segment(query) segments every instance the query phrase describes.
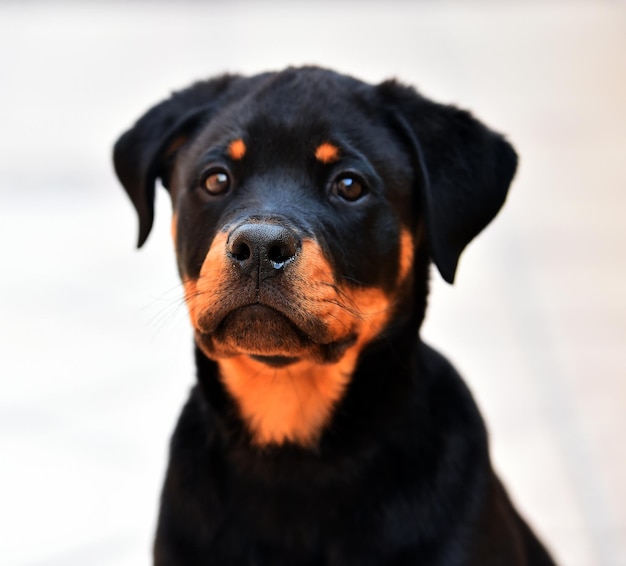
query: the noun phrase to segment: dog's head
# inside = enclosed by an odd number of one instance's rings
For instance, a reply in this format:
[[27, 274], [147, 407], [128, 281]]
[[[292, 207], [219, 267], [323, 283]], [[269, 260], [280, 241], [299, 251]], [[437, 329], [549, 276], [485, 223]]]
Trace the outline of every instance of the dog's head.
[[[248, 77], [226, 76], [191, 86], [150, 110], [115, 144], [115, 168], [140, 217], [139, 247], [152, 229], [155, 182], [159, 177], [171, 196], [174, 213], [172, 227], [180, 273], [198, 345], [207, 357], [218, 361], [229, 390], [245, 389], [250, 398], [251, 383], [243, 379], [242, 364], [256, 363], [275, 369], [301, 364], [300, 374], [309, 376], [313, 390], [329, 389], [330, 405], [340, 397], [364, 347], [383, 335], [390, 322], [407, 315], [414, 308], [415, 260], [419, 251], [430, 255], [444, 278], [452, 283], [460, 253], [473, 237], [493, 218], [503, 203], [517, 163], [512, 146], [463, 111], [431, 102], [393, 80], [374, 86], [326, 70], [305, 68]], [[275, 433], [268, 433], [266, 440], [277, 440]]]

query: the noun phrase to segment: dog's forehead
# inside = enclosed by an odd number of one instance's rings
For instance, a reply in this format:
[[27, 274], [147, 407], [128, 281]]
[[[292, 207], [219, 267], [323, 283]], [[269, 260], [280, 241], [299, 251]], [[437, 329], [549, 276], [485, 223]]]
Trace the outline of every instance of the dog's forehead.
[[356, 114], [358, 109], [367, 101], [372, 102], [376, 97], [376, 90], [373, 86], [348, 77], [314, 69], [301, 69], [280, 73], [272, 77], [266, 82], [258, 84], [248, 94], [247, 98], [252, 99], [254, 103], [250, 105], [247, 100], [242, 101], [246, 108], [256, 114], [264, 114], [268, 116], [281, 117], [283, 121], [299, 123], [303, 120], [319, 119], [330, 115], [339, 120], [346, 111]]
[[215, 112], [197, 139], [196, 149], [200, 152], [213, 147], [222, 147], [229, 150], [230, 155], [249, 160], [262, 159], [296, 159], [314, 155], [323, 163], [332, 163], [341, 156], [352, 152], [381, 163], [395, 142], [383, 109], [372, 86], [355, 80], [339, 76], [296, 73], [292, 76], [283, 74], [230, 100]]

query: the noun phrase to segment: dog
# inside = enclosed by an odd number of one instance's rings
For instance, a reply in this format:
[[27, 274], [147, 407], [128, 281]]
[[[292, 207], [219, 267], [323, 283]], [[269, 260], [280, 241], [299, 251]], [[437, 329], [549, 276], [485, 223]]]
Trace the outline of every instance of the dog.
[[486, 429], [469, 391], [451, 364], [419, 338], [427, 300], [431, 262], [447, 282], [453, 283], [462, 249], [492, 220], [502, 206], [518, 164], [512, 145], [463, 110], [431, 101], [395, 79], [373, 85], [315, 66], [249, 76], [225, 75], [191, 85], [150, 109], [114, 145], [114, 167], [139, 216], [139, 248], [146, 241], [153, 223], [155, 183], [159, 178], [169, 193], [173, 205], [172, 233], [184, 294], [194, 332], [197, 379], [173, 435], [154, 545], [155, 566], [253, 566], [552, 565], [552, 558], [514, 508], [490, 464]]

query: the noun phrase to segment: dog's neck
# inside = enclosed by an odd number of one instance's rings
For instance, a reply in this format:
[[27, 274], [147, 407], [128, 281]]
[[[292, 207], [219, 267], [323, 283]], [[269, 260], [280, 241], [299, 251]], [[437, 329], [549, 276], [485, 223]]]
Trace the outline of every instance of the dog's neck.
[[254, 443], [260, 446], [289, 442], [309, 447], [315, 445], [324, 427], [329, 420], [336, 404], [343, 396], [355, 367], [357, 354], [348, 351], [339, 362], [332, 364], [320, 364], [307, 360], [297, 361], [284, 367], [274, 367], [244, 355], [218, 361], [220, 379], [229, 395], [235, 400], [241, 417], [250, 431]]
[[[236, 357], [216, 362], [207, 358], [200, 348], [195, 348], [199, 382], [204, 400], [209, 406], [224, 442], [242, 446], [241, 442], [262, 449], [287, 445], [316, 450], [330, 439], [322, 435], [333, 418], [342, 422], [332, 437], [333, 443], [345, 436], [359, 442], [367, 437], [368, 430], [395, 414], [412, 387], [413, 352], [419, 341], [417, 334], [407, 334], [401, 344], [390, 335], [386, 340], [368, 346], [364, 351], [345, 356], [335, 364], [318, 364], [302, 360], [283, 367], [272, 367], [247, 356]], [[389, 380], [394, 380], [394, 387], [389, 387]], [[377, 399], [373, 407], [370, 399]]]

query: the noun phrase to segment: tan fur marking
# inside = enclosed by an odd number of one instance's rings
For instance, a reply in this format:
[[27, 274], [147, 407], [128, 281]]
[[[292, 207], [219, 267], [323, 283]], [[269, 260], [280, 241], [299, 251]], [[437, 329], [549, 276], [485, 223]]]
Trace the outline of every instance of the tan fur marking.
[[271, 368], [246, 356], [238, 357], [218, 361], [223, 384], [237, 401], [242, 415], [253, 434], [255, 443], [259, 445], [289, 441], [305, 445], [314, 445], [335, 404], [342, 396], [353, 368], [341, 363], [325, 366], [306, 361], [297, 362], [284, 368]]
[[198, 279], [184, 279], [183, 284], [185, 292], [185, 299], [187, 303], [190, 316], [193, 325], [195, 329], [199, 328], [198, 324], [199, 316], [216, 300], [216, 296], [226, 276], [225, 264], [226, 265], [224, 249], [228, 235], [222, 232], [216, 235], [204, 261]]
[[175, 212], [172, 217], [171, 226], [171, 235], [174, 242], [175, 244], [177, 240], [177, 216]]
[[404, 281], [410, 272], [413, 265], [414, 257], [414, 240], [409, 230], [403, 229], [401, 233], [400, 240], [399, 267], [399, 273], [398, 282]]
[[228, 148], [228, 152], [232, 160], [241, 160], [244, 156], [247, 150], [245, 143], [240, 137], [230, 142]]
[[[304, 240], [302, 246], [303, 265], [298, 279], [293, 285], [296, 296], [302, 297], [302, 307], [324, 321], [333, 336], [337, 339], [355, 331], [360, 335], [363, 331], [376, 327], [378, 332], [384, 325], [377, 322], [381, 315], [387, 317], [390, 302], [381, 289], [369, 288], [351, 287], [342, 282], [335, 281], [334, 272], [326, 260], [318, 244], [309, 240]], [[367, 332], [370, 340], [374, 335]]]
[[191, 279], [187, 279], [183, 281], [184, 293], [191, 321], [194, 328], [197, 328], [197, 322], [199, 314], [199, 307], [197, 299], [197, 280]]
[[318, 146], [315, 152], [315, 156], [317, 160], [323, 163], [328, 164], [338, 161], [340, 152], [338, 147], [328, 142], [324, 142]]

